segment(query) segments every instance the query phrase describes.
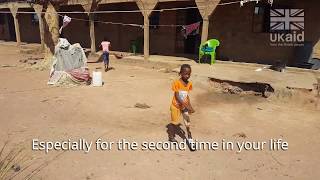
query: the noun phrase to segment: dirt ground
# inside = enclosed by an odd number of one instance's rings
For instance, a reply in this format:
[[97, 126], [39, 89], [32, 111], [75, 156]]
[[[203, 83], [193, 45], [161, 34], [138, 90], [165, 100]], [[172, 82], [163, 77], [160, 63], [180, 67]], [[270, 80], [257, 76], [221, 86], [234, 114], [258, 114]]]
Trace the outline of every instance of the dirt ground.
[[[194, 87], [191, 97], [196, 113], [191, 116], [192, 123], [191, 128], [193, 138], [199, 141], [215, 141], [221, 144], [222, 140], [233, 142], [243, 142], [268, 141], [272, 139], [281, 139], [289, 144], [287, 151], [271, 151], [267, 148], [259, 151], [245, 150], [238, 152], [236, 147], [232, 150], [200, 150], [193, 152], [187, 149], [183, 151], [177, 150], [125, 150], [121, 151], [114, 148], [109, 151], [98, 151], [93, 149], [87, 153], [80, 151], [51, 151], [47, 154], [43, 151], [32, 151], [32, 139], [36, 138], [43, 141], [59, 141], [71, 139], [76, 141], [80, 138], [95, 142], [99, 137], [106, 141], [116, 141], [123, 139], [140, 143], [144, 141], [166, 142], [168, 138], [167, 128], [170, 118], [169, 106], [171, 102], [172, 94], [170, 87], [172, 80], [178, 77], [176, 73], [168, 71], [163, 71], [163, 68], [174, 69], [176, 65], [132, 62], [112, 59], [111, 64], [115, 69], [103, 74], [104, 87], [81, 86], [77, 87], [50, 87], [46, 85], [48, 78], [48, 71], [42, 71], [30, 70], [22, 67], [18, 60], [25, 59], [27, 55], [17, 53], [17, 49], [12, 46], [0, 46], [0, 65], [12, 65], [8, 67], [0, 66], [0, 147], [9, 139], [9, 144], [5, 150], [24, 146], [27, 156], [32, 158], [30, 167], [14, 178], [21, 179], [29, 174], [33, 174], [32, 179], [66, 179], [70, 180], [89, 179], [106, 180], [121, 179], [152, 179], [156, 180], [165, 179], [197, 180], [202, 179], [218, 180], [233, 179], [257, 179], [261, 180], [278, 179], [317, 179], [320, 175], [319, 169], [320, 165], [320, 113], [316, 100], [304, 101], [304, 96], [292, 96], [280, 99], [276, 97], [266, 98], [254, 96], [243, 96], [218, 93], [212, 90], [208, 81], [192, 75]], [[145, 103], [152, 107], [147, 109], [134, 108], [135, 103]], [[102, 67], [102, 63], [90, 63], [88, 67], [92, 70], [97, 67]], [[21, 169], [27, 165], [20, 163]], [[183, 140], [177, 135], [178, 142]], [[34, 170], [41, 166], [39, 171]]]

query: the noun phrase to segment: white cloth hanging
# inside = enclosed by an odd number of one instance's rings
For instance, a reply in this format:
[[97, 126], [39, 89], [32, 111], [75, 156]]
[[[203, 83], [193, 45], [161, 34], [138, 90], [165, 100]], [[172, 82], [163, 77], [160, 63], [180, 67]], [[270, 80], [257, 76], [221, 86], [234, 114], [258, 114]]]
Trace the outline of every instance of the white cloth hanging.
[[[255, 3], [258, 4], [260, 0], [242, 0], [240, 2], [240, 7], [241, 7], [245, 4], [243, 3], [251, 2], [255, 2], [253, 1], [257, 2]], [[269, 2], [274, 0], [268, 0]]]
[[71, 18], [65, 15], [63, 19], [63, 24], [61, 28], [59, 30], [59, 34], [63, 33], [62, 32], [62, 29], [66, 27], [71, 21]]

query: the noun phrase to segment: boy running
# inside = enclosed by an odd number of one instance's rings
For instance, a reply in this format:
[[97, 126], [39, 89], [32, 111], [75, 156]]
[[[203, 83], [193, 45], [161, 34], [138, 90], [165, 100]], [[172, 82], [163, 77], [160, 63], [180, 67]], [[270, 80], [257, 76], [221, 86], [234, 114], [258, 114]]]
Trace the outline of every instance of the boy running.
[[111, 43], [110, 42], [106, 40], [106, 39], [105, 37], [104, 41], [101, 42], [102, 49], [103, 51], [103, 55], [102, 55], [104, 63], [105, 71], [106, 73], [109, 69], [109, 48], [111, 47]]

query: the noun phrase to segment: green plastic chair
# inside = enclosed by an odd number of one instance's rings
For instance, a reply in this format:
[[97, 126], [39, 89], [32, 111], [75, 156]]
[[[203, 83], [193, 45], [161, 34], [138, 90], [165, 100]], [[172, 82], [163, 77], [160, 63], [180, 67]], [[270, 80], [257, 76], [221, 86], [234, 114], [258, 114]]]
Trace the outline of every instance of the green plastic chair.
[[136, 40], [132, 41], [131, 42], [130, 52], [132, 52], [134, 54], [138, 53], [137, 52], [138, 44]]
[[141, 48], [143, 45], [143, 37], [139, 37], [136, 39], [131, 41], [130, 44], [130, 49], [129, 51], [135, 54], [138, 53], [142, 53], [142, 48]]
[[[215, 52], [217, 47], [221, 44], [220, 43], [217, 39], [212, 39], [210, 40], [209, 40], [201, 44], [199, 48], [199, 63], [201, 63], [201, 58], [205, 55], [210, 55], [211, 57], [211, 65], [215, 63], [216, 57], [216, 52]], [[207, 45], [207, 49], [206, 47], [205, 45]]]

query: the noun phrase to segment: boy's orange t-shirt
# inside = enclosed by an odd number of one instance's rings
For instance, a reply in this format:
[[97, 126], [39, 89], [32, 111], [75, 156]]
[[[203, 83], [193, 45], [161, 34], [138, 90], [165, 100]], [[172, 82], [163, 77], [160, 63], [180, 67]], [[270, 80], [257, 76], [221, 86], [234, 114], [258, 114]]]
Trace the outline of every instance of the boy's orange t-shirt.
[[[192, 82], [189, 81], [188, 84], [186, 84], [182, 81], [184, 80], [179, 79], [177, 80], [175, 80], [172, 84], [172, 89], [174, 92], [178, 92], [179, 93], [179, 97], [180, 97], [184, 100], [182, 101], [187, 101], [187, 98], [188, 94], [192, 89]], [[181, 105], [179, 104], [177, 99], [176, 99], [175, 95], [173, 96], [172, 105], [173, 105], [178, 108], [181, 109]]]

